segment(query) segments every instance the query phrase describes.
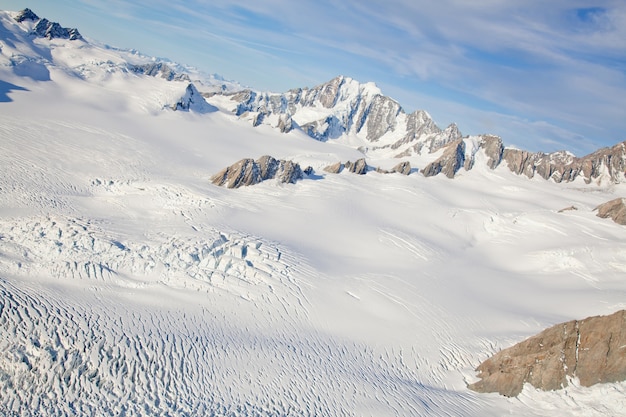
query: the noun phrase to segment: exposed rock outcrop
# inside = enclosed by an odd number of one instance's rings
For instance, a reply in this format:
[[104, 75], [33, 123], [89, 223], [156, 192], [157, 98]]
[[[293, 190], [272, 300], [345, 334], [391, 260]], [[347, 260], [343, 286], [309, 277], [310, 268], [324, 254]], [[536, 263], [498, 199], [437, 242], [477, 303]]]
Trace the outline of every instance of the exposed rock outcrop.
[[411, 166], [410, 162], [406, 161], [403, 161], [398, 164], [389, 170], [378, 168], [376, 168], [376, 171], [384, 174], [399, 173], [403, 175], [408, 175], [410, 174], [412, 169]]
[[243, 159], [228, 167], [211, 177], [210, 180], [213, 184], [230, 188], [238, 188], [242, 186], [254, 185], [266, 180], [275, 179], [280, 183], [295, 183], [296, 181], [304, 178], [304, 172], [311, 173], [312, 169], [308, 168], [303, 171], [299, 164], [292, 161], [278, 160], [270, 156], [266, 155], [255, 161], [251, 158]]
[[495, 169], [501, 162], [503, 157], [504, 149], [505, 149], [502, 141], [500, 137], [492, 135], [483, 135], [480, 140], [479, 147], [483, 149], [485, 154], [488, 158], [487, 165], [490, 169]]
[[339, 162], [329, 165], [324, 168], [324, 171], [330, 173], [337, 174], [341, 172], [345, 169], [349, 172], [361, 175], [365, 174], [372, 169], [379, 173], [385, 174], [398, 173], [404, 175], [408, 175], [413, 171], [410, 162], [404, 161], [399, 163], [391, 169], [383, 169], [379, 167], [373, 168], [369, 166], [364, 158], [360, 158], [354, 162], [348, 161], [345, 163]]
[[461, 138], [446, 147], [441, 157], [426, 166], [422, 171], [423, 175], [427, 177], [433, 176], [442, 173], [449, 178], [453, 178], [458, 170], [463, 166], [465, 159], [465, 143]]
[[345, 163], [345, 169], [352, 173], [354, 173], [359, 175], [363, 175], [368, 172], [369, 167], [366, 162], [364, 158], [360, 158], [354, 162], [349, 161]]
[[615, 382], [626, 380], [626, 310], [622, 310], [608, 316], [597, 316], [578, 321], [576, 320], [556, 325], [514, 346], [499, 352], [478, 366], [478, 377], [482, 379], [468, 387], [476, 392], [496, 392], [509, 397], [518, 395], [522, 390], [524, 384], [529, 383], [535, 387], [544, 390], [555, 390], [568, 386], [567, 377], [577, 377], [582, 386], [590, 386], [598, 383]]
[[572, 205], [573, 206], [566, 207], [562, 209], [558, 210], [558, 213], [563, 213], [569, 211], [576, 211], [579, 209], [576, 206]]
[[593, 210], [598, 212], [596, 216], [603, 218], [610, 218], [617, 223], [621, 225], [626, 225], [626, 199], [622, 198], [618, 198], [607, 202], [600, 205]]
[[391, 171], [395, 173], [399, 173], [404, 175], [408, 175], [411, 173], [412, 169], [410, 162], [406, 161], [404, 161], [400, 163], [393, 167]]
[[282, 133], [287, 133], [291, 131], [297, 127], [297, 124], [292, 120], [291, 116], [287, 115], [281, 115], [278, 122], [277, 127]]
[[341, 173], [344, 169], [348, 171], [360, 175], [365, 175], [370, 168], [363, 157], [354, 162], [348, 161], [345, 163], [338, 162], [325, 167], [324, 170], [326, 172], [336, 174]]
[[340, 173], [344, 168], [344, 164], [340, 162], [339, 162], [326, 166], [323, 170], [326, 172], [336, 174]]

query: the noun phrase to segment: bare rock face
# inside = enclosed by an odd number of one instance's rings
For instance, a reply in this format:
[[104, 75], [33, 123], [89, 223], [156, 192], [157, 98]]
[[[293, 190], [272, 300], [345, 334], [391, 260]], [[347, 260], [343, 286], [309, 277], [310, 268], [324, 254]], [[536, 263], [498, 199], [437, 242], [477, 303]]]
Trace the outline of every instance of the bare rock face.
[[360, 158], [354, 162], [348, 161], [345, 163], [338, 162], [334, 164], [325, 167], [324, 170], [325, 172], [332, 173], [336, 174], [341, 172], [345, 169], [350, 172], [355, 174], [362, 175], [366, 174], [370, 167], [367, 164], [364, 158]]
[[457, 171], [464, 165], [465, 157], [465, 142], [461, 139], [459, 139], [446, 146], [444, 151], [441, 157], [426, 166], [422, 171], [424, 176], [429, 177], [443, 173], [449, 178], [453, 178]]
[[524, 383], [529, 383], [542, 390], [555, 390], [568, 386], [567, 376], [578, 378], [582, 386], [589, 386], [599, 383], [626, 381], [626, 310], [622, 310], [608, 316], [597, 316], [578, 321], [572, 321], [556, 325], [514, 346], [499, 352], [478, 366], [478, 376], [481, 380], [468, 386], [472, 390], [483, 393], [488, 392], [496, 392], [509, 397], [517, 396], [522, 390]]
[[376, 95], [373, 99], [367, 110], [368, 114], [366, 123], [367, 129], [366, 139], [370, 141], [375, 142], [386, 133], [395, 129], [397, 120], [397, 117], [401, 110], [400, 105], [394, 100], [388, 97], [380, 95]]
[[[292, 161], [279, 160], [267, 155], [262, 157], [255, 161], [250, 158], [243, 159], [228, 167], [216, 174], [210, 179], [213, 184], [230, 188], [238, 188], [242, 186], [254, 185], [266, 180], [275, 179], [280, 183], [295, 183], [296, 181], [304, 178], [304, 174], [299, 164]], [[307, 167], [306, 172], [311, 172]]]
[[337, 163], [326, 166], [324, 169], [325, 172], [336, 174], [340, 173], [344, 168], [344, 164], [340, 162], [337, 162]]
[[617, 223], [621, 225], [626, 225], [626, 199], [622, 198], [618, 198], [605, 203], [600, 205], [593, 210], [598, 210], [597, 216], [603, 218], [610, 218]]
[[376, 172], [380, 173], [385, 174], [399, 173], [403, 175], [410, 175], [412, 169], [409, 161], [403, 161], [398, 164], [389, 170], [378, 167], [376, 168]]
[[494, 169], [501, 163], [503, 156], [504, 151], [504, 147], [501, 138], [497, 136], [493, 135], [483, 135], [478, 146], [484, 150], [485, 154], [488, 158], [487, 164], [490, 169]]
[[410, 174], [412, 169], [411, 166], [410, 162], [406, 161], [403, 161], [392, 168], [391, 172], [399, 173], [404, 175], [408, 175]]
[[297, 125], [292, 119], [289, 115], [281, 115], [278, 122], [277, 127], [280, 131], [282, 133], [287, 133], [297, 127]]
[[345, 163], [345, 167], [349, 172], [354, 173], [359, 175], [363, 175], [367, 172], [369, 167], [366, 162], [364, 158], [360, 158], [354, 162], [349, 161]]

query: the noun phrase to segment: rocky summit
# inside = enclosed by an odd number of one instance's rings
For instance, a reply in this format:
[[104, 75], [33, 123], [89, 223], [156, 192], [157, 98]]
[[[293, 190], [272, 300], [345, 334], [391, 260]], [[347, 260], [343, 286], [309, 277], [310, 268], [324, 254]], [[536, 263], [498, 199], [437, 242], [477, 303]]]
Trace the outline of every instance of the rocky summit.
[[586, 387], [599, 383], [616, 382], [626, 380], [626, 310], [622, 310], [608, 316], [593, 316], [580, 321], [576, 320], [556, 325], [514, 346], [499, 352], [478, 366], [478, 376], [481, 380], [468, 386], [472, 390], [483, 393], [496, 392], [509, 397], [517, 396], [522, 390], [525, 383], [529, 383], [535, 387], [544, 390], [556, 390], [568, 386], [568, 377], [577, 377], [581, 385]]
[[40, 18], [30, 9], [26, 8], [18, 13], [15, 19], [19, 24], [25, 21], [31, 21], [36, 22], [32, 32], [36, 35], [50, 40], [56, 38], [74, 40], [83, 40], [82, 36], [76, 28], [65, 28], [56, 22], [51, 22], [45, 18]]
[[399, 157], [435, 151], [446, 144], [462, 136], [454, 123], [442, 131], [433, 121], [428, 113], [420, 109], [408, 115], [397, 101], [384, 95], [373, 83], [362, 84], [348, 77], [339, 76], [329, 81], [312, 88], [297, 88], [281, 94], [273, 93], [262, 93], [246, 89], [229, 96], [236, 106], [233, 110], [240, 118], [251, 121], [253, 125], [268, 124], [285, 132], [297, 127], [314, 139], [325, 141], [339, 138], [345, 135], [356, 135], [370, 151], [380, 151], [387, 152]]

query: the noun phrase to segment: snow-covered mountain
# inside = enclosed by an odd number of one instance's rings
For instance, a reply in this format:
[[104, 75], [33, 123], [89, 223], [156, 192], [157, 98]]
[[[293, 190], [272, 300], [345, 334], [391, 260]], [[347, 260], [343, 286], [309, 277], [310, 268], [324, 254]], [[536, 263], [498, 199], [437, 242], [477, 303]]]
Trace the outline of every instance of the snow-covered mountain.
[[[0, 12], [0, 415], [253, 416], [502, 416], [603, 416], [623, 413], [626, 382], [582, 387], [573, 378], [566, 390], [545, 392], [526, 385], [516, 399], [473, 392], [466, 386], [477, 381], [475, 367], [493, 354], [555, 324], [623, 309], [626, 298], [624, 228], [593, 209], [625, 195], [625, 184], [617, 180], [585, 183], [596, 174], [620, 169], [619, 145], [586, 159], [564, 154], [545, 159], [507, 149], [500, 138], [486, 135], [462, 137], [454, 126], [440, 131], [424, 111], [408, 115], [371, 85], [340, 77], [325, 86], [282, 94], [263, 94], [177, 64], [107, 47], [82, 37], [44, 36], [33, 30], [43, 19], [19, 12]], [[233, 189], [212, 184], [211, 178], [250, 178], [256, 185]], [[582, 174], [567, 183], [564, 176], [578, 166]], [[528, 180], [534, 174], [556, 181]]]
[[[66, 76], [74, 77], [93, 83], [103, 82], [113, 79], [132, 78], [136, 75], [145, 75], [175, 82], [165, 85], [156, 92], [146, 92], [141, 90], [141, 80], [134, 93], [138, 100], [134, 102], [147, 110], [158, 111], [164, 108], [188, 108], [178, 105], [180, 100], [187, 103], [192, 94], [199, 89], [205, 94], [240, 90], [241, 86], [214, 74], [208, 75], [189, 67], [143, 55], [133, 50], [120, 50], [95, 42], [86, 41], [76, 29], [63, 28], [59, 23], [51, 22], [44, 18], [39, 18], [30, 8], [19, 12], [3, 12], [0, 17], [2, 24], [0, 28], [3, 38], [0, 57], [0, 64], [8, 76], [26, 77], [36, 81], [50, 81], [50, 70], [62, 71]], [[210, 107], [197, 95], [197, 110], [201, 112]]]
[[324, 141], [348, 137], [364, 151], [372, 152], [384, 150], [396, 156], [408, 156], [426, 151], [433, 152], [462, 135], [454, 124], [442, 130], [435, 124], [428, 113], [420, 110], [408, 115], [396, 101], [382, 94], [381, 90], [372, 83], [362, 84], [348, 77], [340, 76], [328, 82], [312, 88], [298, 88], [282, 94], [263, 93], [247, 90], [231, 95], [230, 99], [237, 105], [233, 110], [241, 118], [250, 120], [253, 125], [266, 124], [279, 127], [285, 133], [297, 126], [314, 139]]

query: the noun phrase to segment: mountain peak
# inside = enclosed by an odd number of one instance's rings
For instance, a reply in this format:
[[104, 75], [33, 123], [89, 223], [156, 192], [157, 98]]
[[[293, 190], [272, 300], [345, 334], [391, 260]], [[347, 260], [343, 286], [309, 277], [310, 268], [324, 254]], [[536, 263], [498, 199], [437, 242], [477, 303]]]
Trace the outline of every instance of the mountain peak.
[[30, 9], [26, 8], [15, 15], [15, 19], [19, 24], [28, 21], [36, 22], [31, 32], [39, 37], [46, 38], [50, 40], [55, 38], [73, 40], [84, 40], [82, 36], [76, 28], [68, 28], [62, 27], [58, 22], [51, 22], [45, 18], [41, 18]]
[[19, 23], [21, 23], [26, 20], [37, 21], [39, 20], [39, 18], [31, 9], [27, 8], [26, 8], [21, 11], [15, 16], [15, 20]]

